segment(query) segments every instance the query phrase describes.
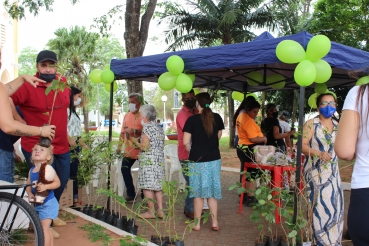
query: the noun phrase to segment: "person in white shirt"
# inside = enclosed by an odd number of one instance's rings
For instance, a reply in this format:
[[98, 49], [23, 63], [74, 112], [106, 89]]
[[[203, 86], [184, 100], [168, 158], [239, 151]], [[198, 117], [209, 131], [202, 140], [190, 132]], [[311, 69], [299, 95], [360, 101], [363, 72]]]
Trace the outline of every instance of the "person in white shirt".
[[[279, 116], [278, 121], [279, 119], [279, 124], [282, 131], [281, 134], [286, 133], [291, 131], [291, 128], [289, 124], [288, 123], [290, 116], [290, 114], [285, 110], [283, 110]], [[290, 136], [287, 137], [283, 139], [283, 142], [278, 140], [278, 144], [280, 143], [284, 145], [279, 145], [280, 151], [281, 149], [285, 154], [287, 149], [286, 146], [290, 148], [291, 151], [292, 149], [292, 145], [291, 141]]]
[[369, 111], [368, 105], [369, 99], [369, 85], [356, 86], [351, 89], [346, 97], [343, 108], [342, 116], [341, 116], [334, 148], [336, 153], [339, 158], [348, 161], [355, 161], [351, 183], [351, 190], [350, 203], [348, 211], [348, 221], [347, 219], [349, 233], [354, 245], [369, 245], [369, 235], [367, 230], [369, 217], [369, 128], [369, 123], [368, 119]]

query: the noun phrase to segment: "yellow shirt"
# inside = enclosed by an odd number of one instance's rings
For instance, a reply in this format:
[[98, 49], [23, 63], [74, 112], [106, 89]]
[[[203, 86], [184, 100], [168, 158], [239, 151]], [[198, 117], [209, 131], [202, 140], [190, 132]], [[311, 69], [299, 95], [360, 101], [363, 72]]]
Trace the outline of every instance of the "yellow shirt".
[[236, 125], [238, 133], [239, 139], [238, 144], [249, 145], [256, 144], [252, 142], [251, 143], [250, 138], [260, 137], [263, 137], [263, 135], [260, 128], [256, 123], [247, 113], [244, 112], [240, 114], [239, 115], [236, 120]]

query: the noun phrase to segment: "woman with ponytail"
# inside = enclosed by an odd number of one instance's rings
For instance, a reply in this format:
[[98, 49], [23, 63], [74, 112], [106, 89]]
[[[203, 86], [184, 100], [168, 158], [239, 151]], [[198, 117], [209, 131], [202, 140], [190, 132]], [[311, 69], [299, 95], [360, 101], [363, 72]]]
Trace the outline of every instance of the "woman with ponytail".
[[219, 114], [213, 113], [210, 107], [212, 101], [209, 94], [205, 92], [196, 95], [196, 106], [199, 110], [199, 114], [189, 117], [183, 129], [184, 134], [183, 141], [184, 146], [189, 153], [188, 165], [188, 169], [191, 188], [189, 196], [194, 198], [194, 210], [195, 224], [193, 230], [200, 231], [200, 221], [203, 205], [204, 198], [207, 198], [209, 208], [211, 212], [212, 222], [211, 229], [215, 231], [219, 230], [217, 214], [217, 209], [218, 205], [217, 200], [222, 198], [221, 193], [220, 175], [221, 167], [221, 160], [219, 148], [219, 140], [222, 134], [224, 127], [223, 121]]

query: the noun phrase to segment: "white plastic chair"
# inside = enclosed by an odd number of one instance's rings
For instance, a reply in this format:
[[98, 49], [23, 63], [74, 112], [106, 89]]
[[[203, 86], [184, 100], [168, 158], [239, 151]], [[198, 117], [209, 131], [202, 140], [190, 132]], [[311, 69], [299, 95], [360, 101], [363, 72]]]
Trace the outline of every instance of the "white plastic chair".
[[186, 181], [181, 170], [182, 169], [178, 156], [178, 149], [177, 145], [173, 144], [169, 144], [164, 147], [164, 151], [166, 162], [166, 172], [169, 173], [169, 181], [171, 181], [175, 172], [178, 172], [178, 180], [181, 187], [183, 190], [185, 187]]

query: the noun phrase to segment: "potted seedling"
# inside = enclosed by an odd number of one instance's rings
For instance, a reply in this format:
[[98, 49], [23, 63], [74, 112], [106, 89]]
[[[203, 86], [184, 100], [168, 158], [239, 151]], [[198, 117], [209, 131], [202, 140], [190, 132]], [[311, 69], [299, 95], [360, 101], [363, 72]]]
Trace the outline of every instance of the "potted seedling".
[[[45, 91], [45, 95], [48, 96], [48, 95], [52, 90], [54, 93], [52, 100], [52, 104], [50, 108], [50, 113], [49, 111], [42, 113], [48, 115], [49, 115], [49, 119], [46, 125], [50, 125], [55, 107], [55, 103], [58, 93], [63, 92], [68, 86], [68, 85], [65, 81], [61, 81], [62, 78], [64, 78], [60, 75], [59, 74], [59, 78], [53, 80], [51, 86], [47, 87]], [[40, 146], [47, 147], [49, 147], [51, 145], [51, 141], [49, 138], [40, 136], [39, 142]]]

